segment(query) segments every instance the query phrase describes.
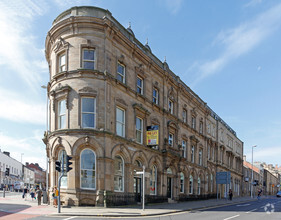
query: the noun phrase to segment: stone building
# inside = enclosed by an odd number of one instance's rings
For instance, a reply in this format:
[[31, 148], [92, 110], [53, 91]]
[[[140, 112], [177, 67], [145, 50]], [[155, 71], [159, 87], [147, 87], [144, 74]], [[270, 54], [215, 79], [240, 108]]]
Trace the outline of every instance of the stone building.
[[[232, 129], [196, 94], [176, 75], [171, 71], [166, 61], [162, 62], [154, 56], [148, 44], [144, 45], [137, 40], [131, 28], [124, 28], [112, 15], [108, 10], [94, 7], [74, 7], [64, 12], [57, 17], [47, 35], [45, 44], [46, 56], [49, 65], [50, 79], [48, 86], [50, 121], [50, 127], [44, 138], [49, 159], [50, 174], [50, 188], [57, 186], [60, 174], [55, 169], [55, 160], [62, 160], [62, 156], [67, 154], [72, 157], [72, 170], [62, 176], [61, 190], [62, 200], [66, 205], [104, 205], [104, 199], [109, 205], [139, 202], [142, 188], [142, 176], [135, 173], [144, 168], [149, 175], [145, 179], [145, 191], [147, 195], [147, 201], [185, 200], [212, 197], [217, 192], [216, 181], [216, 171], [231, 171], [231, 187], [236, 195], [240, 195], [242, 178], [243, 143]], [[224, 185], [219, 185], [218, 192], [223, 195], [228, 190]]]
[[32, 171], [32, 169], [25, 166], [23, 166], [24, 168], [24, 176], [23, 180], [24, 182], [24, 186], [28, 187], [26, 188], [31, 188], [35, 186], [35, 173], [33, 169]]
[[[244, 177], [243, 182], [244, 180], [243, 187], [243, 191], [244, 195], [249, 196], [251, 195], [251, 191], [252, 189], [252, 195], [255, 196], [257, 195], [259, 190], [261, 189], [264, 191], [263, 183], [264, 181], [264, 170], [262, 166], [256, 167], [254, 163], [252, 166], [252, 164], [246, 161], [246, 156], [244, 156], [243, 167], [243, 171]], [[251, 189], [251, 184], [253, 188]], [[252, 172], [253, 174], [253, 179], [252, 176]]]
[[[34, 175], [33, 183], [34, 185], [39, 186], [44, 189], [46, 186], [46, 171], [45, 171], [40, 167], [38, 163], [29, 163], [27, 161], [25, 167], [32, 170], [34, 172], [33, 177]], [[32, 179], [32, 176], [31, 177]]]
[[279, 191], [280, 185], [280, 174], [278, 173], [273, 173], [266, 169], [264, 169], [264, 194], [267, 195], [276, 195], [277, 191]]

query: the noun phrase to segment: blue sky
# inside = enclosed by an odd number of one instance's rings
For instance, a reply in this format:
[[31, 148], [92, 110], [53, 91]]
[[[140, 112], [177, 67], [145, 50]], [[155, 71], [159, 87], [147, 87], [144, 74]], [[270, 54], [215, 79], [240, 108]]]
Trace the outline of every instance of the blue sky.
[[44, 54], [45, 37], [54, 19], [62, 12], [73, 6], [88, 5], [108, 9], [112, 14], [123, 26], [127, 27], [130, 22], [137, 39], [144, 44], [147, 38], [153, 53], [162, 61], [166, 55], [167, 62], [171, 70], [176, 74], [190, 87], [222, 118], [236, 131], [237, 135], [244, 143], [244, 152], [247, 156], [247, 160], [251, 162], [251, 150], [253, 145], [258, 145], [254, 150], [254, 160], [281, 165], [281, 104], [280, 100], [281, 88], [281, 52], [281, 2], [272, 0], [215, 0], [211, 1], [201, 0], [103, 0], [96, 1], [44, 0], [0, 0], [0, 147], [2, 151], [11, 151], [11, 156], [20, 161], [23, 152], [22, 162], [38, 162], [44, 169], [46, 165], [45, 152], [45, 146], [41, 140], [46, 129], [46, 92], [40, 85], [46, 85], [49, 79], [48, 68]]

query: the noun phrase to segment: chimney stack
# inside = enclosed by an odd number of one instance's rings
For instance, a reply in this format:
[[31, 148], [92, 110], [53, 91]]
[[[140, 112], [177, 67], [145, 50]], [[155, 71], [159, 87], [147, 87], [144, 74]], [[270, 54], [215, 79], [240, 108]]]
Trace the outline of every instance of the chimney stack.
[[3, 153], [8, 156], [10, 157], [10, 152], [4, 151]]

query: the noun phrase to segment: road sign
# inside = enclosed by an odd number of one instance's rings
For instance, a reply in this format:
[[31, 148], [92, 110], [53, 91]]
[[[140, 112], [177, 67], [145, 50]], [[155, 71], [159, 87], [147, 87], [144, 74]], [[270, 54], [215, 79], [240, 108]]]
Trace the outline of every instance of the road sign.
[[231, 176], [230, 172], [217, 172], [216, 175], [216, 183], [219, 184], [230, 184]]

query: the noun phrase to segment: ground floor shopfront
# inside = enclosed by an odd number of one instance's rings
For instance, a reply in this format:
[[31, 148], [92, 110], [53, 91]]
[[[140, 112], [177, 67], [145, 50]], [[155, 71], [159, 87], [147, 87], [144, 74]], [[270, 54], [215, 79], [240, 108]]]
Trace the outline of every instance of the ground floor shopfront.
[[[61, 201], [66, 205], [91, 205], [108, 206], [126, 204], [135, 204], [141, 201], [142, 190], [145, 189], [146, 198], [146, 202], [186, 201], [190, 200], [199, 199], [215, 198], [217, 194], [216, 178], [217, 166], [213, 161], [208, 161], [207, 166], [192, 163], [186, 158], [181, 156], [180, 150], [171, 149], [167, 146], [162, 147], [163, 150], [149, 148], [131, 141], [127, 141], [117, 137], [113, 138], [109, 135], [102, 132], [97, 133], [92, 137], [89, 132], [82, 135], [75, 133], [55, 135], [49, 138], [48, 152], [50, 172], [49, 176], [50, 182], [49, 195], [53, 195], [51, 192], [54, 186], [58, 186], [58, 181], [60, 174], [55, 169], [55, 160], [62, 160], [62, 155], [68, 155], [72, 157], [72, 165], [73, 169], [63, 175], [61, 183]], [[236, 179], [240, 178], [238, 174], [233, 173], [233, 184], [229, 186], [236, 189], [234, 195], [239, 195], [240, 184], [236, 184]], [[226, 190], [225, 186], [218, 186], [219, 197], [223, 197]], [[143, 175], [139, 174], [144, 169], [146, 174], [143, 182]]]

